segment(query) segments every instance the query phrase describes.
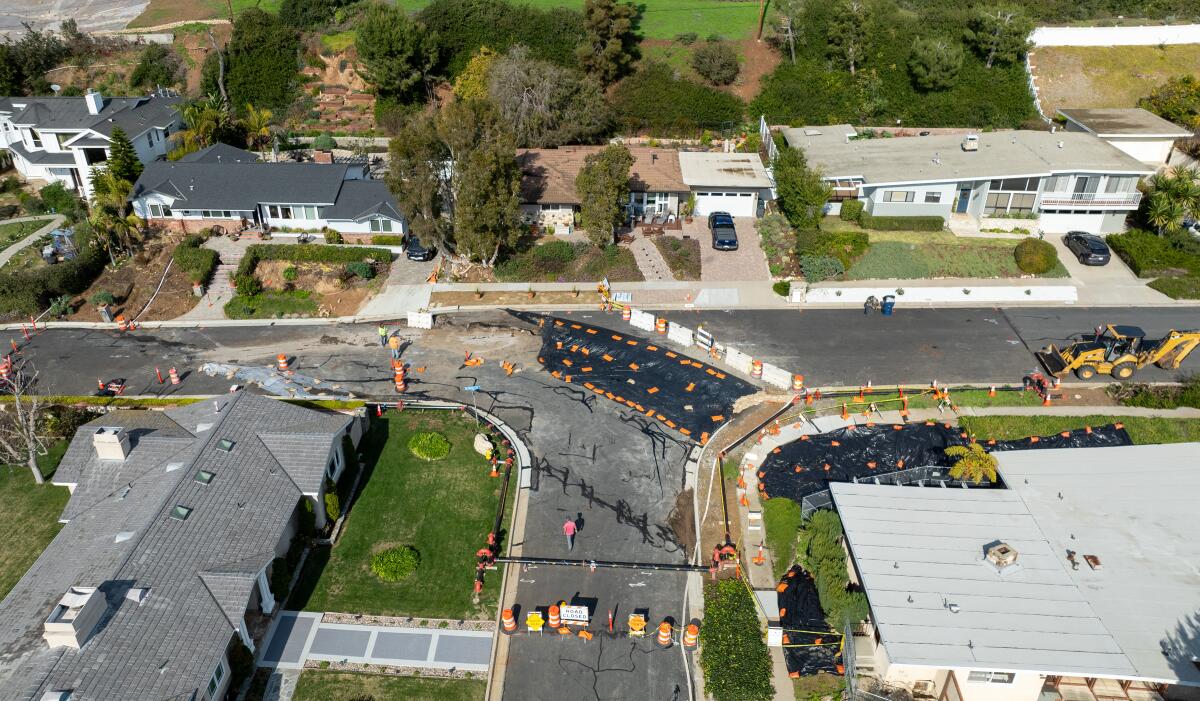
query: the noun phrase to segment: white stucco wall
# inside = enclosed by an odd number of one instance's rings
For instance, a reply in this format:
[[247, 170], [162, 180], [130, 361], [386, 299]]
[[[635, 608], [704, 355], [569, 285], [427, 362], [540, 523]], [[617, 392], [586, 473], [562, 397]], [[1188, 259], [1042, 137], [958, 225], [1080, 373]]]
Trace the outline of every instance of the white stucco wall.
[[[869, 202], [868, 213], [877, 216], [939, 216], [946, 218], [950, 217], [958, 183], [940, 183], [915, 185], [864, 187]], [[913, 202], [886, 202], [888, 191], [910, 191], [914, 193]], [[940, 201], [936, 203], [925, 202], [926, 193], [940, 193]]]
[[1174, 139], [1141, 138], [1135, 137], [1104, 137], [1105, 141], [1139, 161], [1156, 166], [1163, 166], [1168, 162], [1173, 146]]
[[1118, 27], [1038, 27], [1030, 34], [1030, 41], [1035, 47], [1050, 46], [1104, 46], [1181, 44], [1200, 43], [1200, 23], [1187, 25], [1165, 25]]

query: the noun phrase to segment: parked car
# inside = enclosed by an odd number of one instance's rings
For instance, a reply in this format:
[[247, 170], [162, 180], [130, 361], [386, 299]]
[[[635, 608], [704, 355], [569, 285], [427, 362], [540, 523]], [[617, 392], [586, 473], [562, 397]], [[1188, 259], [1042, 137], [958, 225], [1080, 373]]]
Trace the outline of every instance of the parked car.
[[432, 260], [436, 254], [436, 249], [423, 246], [417, 236], [410, 234], [407, 238], [405, 249], [405, 254], [410, 260], [422, 262]]
[[1070, 231], [1064, 237], [1064, 242], [1067, 247], [1078, 259], [1082, 265], [1103, 266], [1110, 262], [1111, 254], [1108, 246], [1099, 236], [1081, 231]]
[[712, 235], [712, 245], [715, 250], [738, 250], [738, 238], [733, 218], [728, 212], [714, 212], [708, 216], [708, 227]]

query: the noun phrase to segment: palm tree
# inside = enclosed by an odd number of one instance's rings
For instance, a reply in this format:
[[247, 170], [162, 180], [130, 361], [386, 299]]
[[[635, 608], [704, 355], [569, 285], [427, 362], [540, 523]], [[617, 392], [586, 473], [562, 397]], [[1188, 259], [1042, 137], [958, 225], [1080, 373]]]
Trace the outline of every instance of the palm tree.
[[950, 470], [950, 476], [959, 481], [970, 480], [979, 485], [986, 478], [991, 484], [997, 480], [997, 460], [990, 454], [977, 441], [965, 446], [952, 446], [945, 449], [945, 453], [948, 457], [959, 458]]
[[1184, 210], [1180, 202], [1171, 196], [1169, 188], [1160, 190], [1152, 190], [1147, 201], [1146, 214], [1146, 220], [1161, 234], [1178, 226], [1184, 217]]
[[179, 110], [186, 127], [175, 135], [178, 145], [176, 150], [181, 155], [205, 148], [218, 141], [221, 135], [226, 133], [234, 127], [234, 120], [224, 102], [217, 95], [209, 95], [208, 97], [185, 105]]
[[92, 172], [93, 193], [91, 210], [89, 221], [98, 236], [97, 240], [109, 253], [111, 262], [115, 265], [116, 259], [115, 250], [120, 250], [126, 255], [132, 255], [134, 242], [139, 240], [144, 221], [129, 211], [128, 198], [132, 188], [132, 184], [108, 171], [97, 171]]
[[268, 109], [256, 109], [252, 104], [246, 103], [246, 115], [240, 120], [242, 127], [247, 131], [247, 144], [249, 148], [261, 152], [271, 140], [271, 120], [274, 114]]

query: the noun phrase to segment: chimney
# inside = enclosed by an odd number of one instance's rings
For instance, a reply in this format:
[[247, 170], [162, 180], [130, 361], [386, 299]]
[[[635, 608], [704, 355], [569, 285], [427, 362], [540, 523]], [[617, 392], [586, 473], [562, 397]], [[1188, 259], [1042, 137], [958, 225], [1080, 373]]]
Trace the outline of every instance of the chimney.
[[123, 460], [128, 456], [130, 449], [129, 435], [124, 429], [117, 427], [100, 427], [93, 435], [93, 443], [97, 458], [103, 460]]
[[95, 587], [84, 587], [74, 586], [67, 591], [45, 620], [43, 636], [50, 648], [63, 647], [81, 648], [85, 644], [106, 610], [107, 606], [104, 595]]
[[87, 105], [88, 113], [91, 115], [98, 115], [103, 108], [104, 100], [103, 96], [95, 90], [89, 89], [84, 97]]
[[987, 562], [995, 568], [997, 572], [1004, 573], [1008, 570], [1012, 570], [1017, 569], [1017, 564], [1018, 554], [1017, 550], [1006, 543], [1002, 542], [997, 542], [986, 547], [985, 552], [985, 558]]
[[332, 151], [315, 150], [313, 156], [314, 163], [327, 164], [333, 163], [333, 156]]

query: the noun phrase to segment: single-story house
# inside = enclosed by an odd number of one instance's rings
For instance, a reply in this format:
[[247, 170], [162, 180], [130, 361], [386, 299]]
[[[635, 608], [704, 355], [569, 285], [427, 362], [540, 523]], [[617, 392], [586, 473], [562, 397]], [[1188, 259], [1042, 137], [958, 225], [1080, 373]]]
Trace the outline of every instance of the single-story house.
[[819, 169], [834, 191], [826, 212], [836, 213], [845, 199], [862, 199], [865, 213], [880, 216], [935, 216], [976, 220], [986, 216], [1037, 216], [1037, 227], [1048, 233], [1082, 230], [1097, 233], [1124, 231], [1126, 217], [1137, 209], [1141, 196], [1138, 181], [1156, 170], [1089, 132], [1014, 130], [965, 135], [934, 135], [888, 138], [862, 138], [850, 124], [783, 129], [788, 145], [803, 151], [809, 164]]
[[[523, 173], [521, 188], [521, 209], [525, 221], [567, 233], [574, 225], [574, 215], [581, 203], [575, 188], [575, 178], [584, 166], [587, 157], [603, 149], [599, 146], [565, 146], [551, 149], [518, 149], [517, 157]], [[648, 147], [630, 147], [634, 159], [629, 182], [629, 213], [636, 222], [644, 218], [678, 216], [680, 203], [687, 200], [689, 187], [683, 182], [678, 152]]]
[[177, 160], [181, 162], [222, 163], [258, 163], [260, 159], [258, 154], [247, 150], [238, 148], [224, 143], [217, 143], [185, 155]]
[[845, 640], [847, 675], [856, 688], [906, 690], [912, 697], [948, 701], [1151, 701], [1198, 698], [1200, 686], [1200, 542], [1194, 536], [1200, 475], [1194, 466], [1199, 443], [996, 452], [1003, 488], [945, 488], [841, 483], [829, 484], [844, 529], [851, 581], [867, 595], [870, 617]]
[[189, 231], [218, 226], [228, 231], [260, 232], [266, 228], [313, 232], [327, 228], [341, 233], [350, 240], [365, 239], [377, 234], [406, 234], [407, 224], [393, 196], [382, 181], [362, 179], [362, 168], [344, 164], [210, 162], [178, 162], [149, 163], [135, 184], [130, 197], [135, 213], [149, 224]]
[[231, 680], [230, 651], [242, 644], [254, 651], [254, 632], [278, 605], [270, 588], [270, 567], [285, 554], [310, 505], [319, 525], [324, 519], [323, 496], [327, 480], [336, 480], [345, 465], [343, 436], [359, 436], [353, 416], [320, 412], [242, 391], [163, 411], [117, 410], [79, 428], [52, 479], [72, 492], [60, 519], [65, 526], [0, 604], [0, 698], [36, 701], [94, 701], [168, 699], [211, 701], [222, 700]]
[[773, 199], [772, 189], [773, 183], [758, 153], [692, 152], [679, 152], [679, 159], [682, 177], [695, 198], [694, 216], [706, 216], [712, 212], [723, 211], [738, 217], [756, 217], [761, 215], [765, 202]]
[[1058, 110], [1058, 115], [1065, 120], [1066, 131], [1090, 133], [1145, 164], [1160, 168], [1170, 163], [1175, 140], [1195, 136], [1192, 132], [1141, 108], [1066, 108]]

